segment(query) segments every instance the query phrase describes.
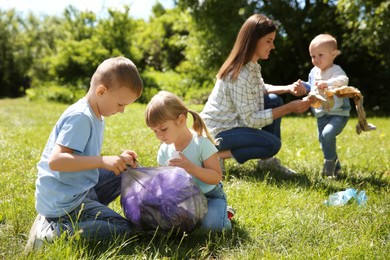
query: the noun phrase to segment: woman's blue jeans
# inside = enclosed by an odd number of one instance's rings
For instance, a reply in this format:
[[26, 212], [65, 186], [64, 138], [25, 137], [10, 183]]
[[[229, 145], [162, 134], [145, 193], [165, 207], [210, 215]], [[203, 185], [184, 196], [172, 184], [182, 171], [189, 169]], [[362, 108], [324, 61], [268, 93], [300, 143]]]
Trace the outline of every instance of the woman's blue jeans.
[[205, 230], [220, 231], [224, 229], [228, 230], [232, 228], [231, 222], [228, 218], [227, 211], [227, 202], [226, 195], [224, 191], [222, 182], [220, 182], [214, 189], [209, 192], [205, 193], [207, 199], [208, 205], [208, 210], [202, 222], [201, 228]]
[[[266, 126], [261, 129], [250, 128], [248, 127], [238, 127], [221, 132], [215, 136], [219, 141], [217, 147], [219, 151], [230, 150], [236, 161], [241, 164], [251, 159], [262, 159], [269, 158], [278, 153], [281, 147], [281, 134], [280, 130], [281, 122], [281, 118], [273, 120], [272, 124]], [[278, 107], [284, 104], [282, 98], [274, 94], [270, 94], [264, 96], [265, 109]]]
[[336, 147], [336, 138], [342, 131], [348, 122], [349, 116], [325, 115], [318, 118], [317, 119], [318, 132], [318, 136], [324, 156], [325, 160], [334, 160], [338, 158]]
[[99, 182], [94, 188], [90, 190], [87, 196], [79, 207], [68, 214], [59, 218], [47, 218], [48, 222], [53, 222], [60, 225], [62, 230], [68, 231], [71, 235], [78, 231], [82, 238], [91, 241], [100, 241], [105, 239], [114, 238], [119, 236], [123, 236], [131, 232], [130, 222], [126, 219], [108, 207], [106, 206], [121, 194], [121, 176], [116, 176], [113, 172], [103, 169], [99, 169]]

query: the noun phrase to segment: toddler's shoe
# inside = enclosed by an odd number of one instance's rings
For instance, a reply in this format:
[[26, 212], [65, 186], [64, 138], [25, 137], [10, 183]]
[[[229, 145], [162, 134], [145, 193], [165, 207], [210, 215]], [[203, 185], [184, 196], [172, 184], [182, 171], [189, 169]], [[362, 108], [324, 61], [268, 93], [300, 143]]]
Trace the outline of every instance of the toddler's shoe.
[[330, 178], [335, 178], [337, 174], [338, 174], [341, 169], [340, 163], [339, 163], [338, 159], [332, 160], [327, 160], [325, 159], [323, 167], [322, 175], [327, 177]]
[[297, 173], [297, 172], [282, 165], [281, 164], [279, 159], [272, 157], [273, 158], [264, 159], [260, 159], [258, 162], [258, 168], [264, 170], [274, 171], [283, 173], [287, 175], [296, 175]]
[[336, 160], [336, 164], [334, 174], [336, 177], [338, 176], [341, 170], [341, 165], [339, 160], [337, 158]]

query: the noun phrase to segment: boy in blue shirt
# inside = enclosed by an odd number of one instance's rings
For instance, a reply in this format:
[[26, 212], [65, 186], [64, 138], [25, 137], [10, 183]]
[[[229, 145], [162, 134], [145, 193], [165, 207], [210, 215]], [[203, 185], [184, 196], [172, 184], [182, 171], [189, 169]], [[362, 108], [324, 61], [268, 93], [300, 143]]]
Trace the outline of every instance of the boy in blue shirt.
[[39, 213], [31, 229], [29, 239], [26, 246], [26, 251], [40, 248], [44, 242], [51, 242], [63, 232], [71, 235], [78, 231], [83, 240], [98, 241], [113, 237], [126, 235], [131, 230], [128, 220], [106, 206], [120, 194], [121, 172], [125, 170], [128, 165], [135, 167], [134, 161], [138, 155], [133, 151], [127, 150], [118, 156], [102, 156], [101, 152], [105, 122], [104, 118], [119, 112], [123, 113], [126, 106], [132, 103], [139, 98], [142, 92], [143, 85], [137, 69], [133, 62], [124, 57], [109, 58], [99, 65], [92, 77], [89, 90], [85, 97], [69, 107], [62, 115], [56, 124], [51, 133], [38, 165], [38, 177], [36, 183], [36, 209]]

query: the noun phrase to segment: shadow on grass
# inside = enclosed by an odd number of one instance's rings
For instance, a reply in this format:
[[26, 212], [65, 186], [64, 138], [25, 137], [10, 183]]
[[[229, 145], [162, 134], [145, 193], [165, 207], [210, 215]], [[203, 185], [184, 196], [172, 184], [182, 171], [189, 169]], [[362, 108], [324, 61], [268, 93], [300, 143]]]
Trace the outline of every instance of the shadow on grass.
[[253, 164], [249, 163], [241, 165], [238, 164], [230, 165], [227, 167], [227, 173], [225, 176], [225, 180], [228, 181], [232, 177], [240, 179], [244, 179], [249, 181], [258, 182], [266, 182], [272, 185], [284, 185], [287, 183], [297, 183], [302, 186], [311, 186], [312, 182], [311, 181], [306, 174], [289, 175], [284, 173], [268, 171], [263, 171], [259, 169]]
[[346, 169], [334, 179], [330, 179], [323, 177], [318, 173], [314, 174], [309, 170], [305, 170], [296, 175], [288, 175], [283, 173], [268, 171], [262, 171], [252, 164], [248, 163], [243, 165], [234, 164], [227, 167], [227, 173], [225, 176], [225, 181], [229, 181], [232, 177], [255, 182], [265, 182], [270, 185], [283, 186], [288, 185], [299, 186], [307, 188], [325, 190], [331, 193], [350, 187], [353, 187], [360, 190], [371, 187], [377, 190], [386, 190], [390, 188], [390, 172], [360, 172], [355, 169]]
[[90, 243], [84, 244], [82, 247], [88, 251], [89, 257], [103, 259], [121, 256], [126, 258], [159, 259], [163, 259], [167, 258], [172, 259], [218, 259], [222, 251], [238, 249], [244, 244], [250, 244], [251, 242], [248, 233], [239, 227], [233, 220], [233, 230], [225, 232], [207, 232], [196, 230], [188, 234], [176, 233], [172, 232], [166, 233], [144, 233], [140, 232], [128, 239], [115, 242], [109, 241], [96, 244]]

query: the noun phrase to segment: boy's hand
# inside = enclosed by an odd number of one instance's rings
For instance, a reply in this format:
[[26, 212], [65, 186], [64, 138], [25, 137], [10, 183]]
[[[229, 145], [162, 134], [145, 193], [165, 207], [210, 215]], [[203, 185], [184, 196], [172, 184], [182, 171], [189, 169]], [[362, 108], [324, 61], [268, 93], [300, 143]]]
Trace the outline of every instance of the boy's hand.
[[131, 166], [132, 168], [136, 168], [137, 166], [137, 160], [138, 156], [137, 156], [136, 152], [135, 152], [131, 150], [124, 150], [120, 156], [126, 163], [126, 164]]
[[120, 175], [121, 172], [126, 170], [127, 169], [127, 165], [125, 160], [121, 157], [123, 156], [103, 156], [102, 159], [103, 164], [103, 168], [104, 168], [111, 171], [115, 173], [115, 175]]

